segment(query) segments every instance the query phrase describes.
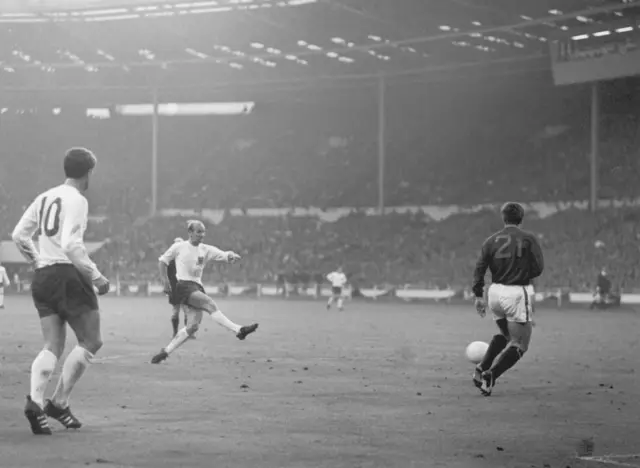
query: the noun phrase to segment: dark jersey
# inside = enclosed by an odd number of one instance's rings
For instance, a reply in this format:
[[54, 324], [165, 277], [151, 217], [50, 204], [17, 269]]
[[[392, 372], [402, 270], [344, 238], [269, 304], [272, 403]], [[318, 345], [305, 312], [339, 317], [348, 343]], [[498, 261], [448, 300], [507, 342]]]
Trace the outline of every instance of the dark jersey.
[[529, 285], [533, 279], [541, 275], [544, 268], [544, 260], [540, 245], [535, 235], [523, 230], [516, 226], [508, 226], [491, 236], [483, 243], [481, 253], [474, 272], [473, 291], [476, 297], [482, 297], [485, 283], [484, 278], [488, 268], [491, 273], [493, 283], [508, 285]]
[[170, 284], [174, 289], [177, 283], [176, 270], [176, 264], [175, 260], [173, 260], [168, 264], [167, 269], [167, 276]]

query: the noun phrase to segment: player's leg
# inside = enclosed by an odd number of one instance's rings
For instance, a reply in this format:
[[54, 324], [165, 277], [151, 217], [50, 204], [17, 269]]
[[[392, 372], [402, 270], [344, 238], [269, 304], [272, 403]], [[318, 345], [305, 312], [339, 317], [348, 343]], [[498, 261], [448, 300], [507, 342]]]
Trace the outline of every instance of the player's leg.
[[52, 399], [47, 404], [45, 410], [49, 416], [56, 419], [67, 428], [80, 428], [82, 423], [73, 415], [69, 407], [69, 398], [75, 386], [90, 365], [95, 355], [99, 351], [103, 344], [102, 340], [98, 300], [90, 281], [79, 273], [75, 268], [71, 267], [65, 291], [66, 302], [65, 317], [76, 336], [78, 344], [68, 355], [63, 365], [62, 372]]
[[171, 322], [173, 331], [173, 335], [171, 336], [175, 337], [178, 331], [179, 327], [180, 304], [173, 304], [172, 307], [172, 311]]
[[488, 306], [492, 313], [494, 319], [500, 333], [493, 336], [490, 342], [486, 353], [482, 360], [476, 367], [473, 376], [473, 384], [486, 396], [490, 395], [491, 389], [487, 387], [485, 379], [483, 379], [483, 373], [490, 369], [495, 360], [506, 347], [509, 341], [509, 333], [506, 315], [510, 303], [509, 298], [508, 289], [501, 285], [496, 284], [492, 284], [487, 292]]
[[257, 323], [246, 326], [242, 326], [233, 322], [224, 315], [218, 307], [214, 300], [205, 293], [201, 291], [193, 291], [190, 295], [187, 301], [188, 305], [196, 309], [203, 310], [210, 314], [213, 319], [220, 325], [236, 334], [237, 339], [243, 340], [250, 334], [256, 331], [258, 327]]
[[344, 295], [343, 297], [342, 290], [339, 295], [337, 297], [337, 306], [338, 310], [342, 311], [343, 309]]
[[[66, 338], [66, 324], [58, 315], [52, 313], [41, 317], [40, 323], [44, 341], [43, 348], [34, 360], [31, 367], [30, 384], [30, 390], [24, 412], [30, 424], [33, 433], [47, 435], [51, 434], [45, 410], [45, 393], [58, 361], [63, 352]], [[40, 310], [41, 316], [44, 311]]]
[[529, 345], [533, 326], [532, 321], [534, 292], [532, 287], [529, 286], [525, 287], [511, 287], [506, 297], [505, 317], [507, 318], [507, 335], [509, 339], [506, 348], [489, 370], [483, 372], [483, 380], [485, 384], [485, 389], [489, 395], [498, 378], [517, 363], [527, 350]]
[[4, 309], [5, 308], [4, 303], [4, 287], [2, 286], [0, 286], [0, 309]]
[[52, 434], [44, 410], [45, 405], [44, 396], [49, 382], [59, 359], [63, 353], [66, 339], [66, 326], [64, 318], [59, 313], [60, 307], [65, 305], [64, 290], [66, 278], [63, 270], [51, 266], [36, 271], [33, 278], [31, 289], [33, 301], [39, 315], [44, 344], [43, 348], [34, 360], [31, 367], [30, 384], [30, 390], [24, 412], [30, 424], [33, 434]]
[[532, 322], [508, 322], [510, 336], [510, 340], [506, 349], [499, 358], [491, 370], [494, 382], [496, 380], [519, 361], [528, 350], [532, 333]]
[[158, 364], [166, 359], [187, 341], [197, 332], [201, 323], [204, 311], [196, 309], [183, 304], [182, 308], [187, 322], [185, 327], [179, 330], [169, 344], [150, 360], [152, 364]]
[[45, 410], [48, 416], [56, 419], [66, 427], [76, 429], [82, 426], [80, 422], [71, 412], [69, 405], [69, 399], [74, 388], [92, 362], [95, 355], [102, 346], [102, 341], [100, 325], [100, 314], [98, 309], [70, 313], [67, 320], [77, 338], [78, 344], [68, 355], [63, 365], [62, 372], [53, 396], [47, 403]]
[[327, 310], [329, 310], [333, 304], [336, 298], [335, 294], [332, 292], [329, 298], [326, 306]]

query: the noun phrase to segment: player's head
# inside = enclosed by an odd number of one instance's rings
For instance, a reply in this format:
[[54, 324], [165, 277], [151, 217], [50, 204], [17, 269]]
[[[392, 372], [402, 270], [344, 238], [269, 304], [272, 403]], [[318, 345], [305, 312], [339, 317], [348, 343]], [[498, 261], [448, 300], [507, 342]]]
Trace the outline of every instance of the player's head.
[[204, 223], [198, 220], [187, 220], [187, 225], [189, 240], [193, 245], [197, 245], [201, 243], [206, 233], [206, 229]]
[[77, 147], [75, 147], [68, 150], [64, 159], [64, 170], [66, 178], [75, 182], [80, 190], [85, 191], [89, 188], [89, 179], [91, 174], [95, 168], [97, 163], [97, 159], [93, 153], [88, 149]]
[[342, 266], [338, 266], [337, 270], [335, 270], [339, 273], [343, 273], [343, 268]]
[[519, 226], [522, 224], [524, 217], [524, 208], [519, 203], [513, 202], [507, 202], [502, 206], [501, 211], [502, 218], [506, 226], [507, 225], [512, 225]]

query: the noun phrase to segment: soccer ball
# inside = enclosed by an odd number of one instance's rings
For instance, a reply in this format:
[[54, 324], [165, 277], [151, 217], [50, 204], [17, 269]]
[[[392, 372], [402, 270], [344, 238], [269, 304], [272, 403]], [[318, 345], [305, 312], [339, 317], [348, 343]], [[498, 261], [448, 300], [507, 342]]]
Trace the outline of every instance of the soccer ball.
[[480, 363], [484, 357], [487, 351], [489, 346], [487, 343], [480, 341], [476, 341], [469, 344], [466, 349], [465, 354], [467, 358], [471, 363], [476, 364]]

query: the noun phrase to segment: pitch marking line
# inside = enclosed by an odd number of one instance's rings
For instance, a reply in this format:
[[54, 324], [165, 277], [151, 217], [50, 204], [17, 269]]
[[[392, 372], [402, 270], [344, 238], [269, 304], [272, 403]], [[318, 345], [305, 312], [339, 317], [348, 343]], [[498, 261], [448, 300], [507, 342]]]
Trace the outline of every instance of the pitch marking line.
[[105, 362], [116, 361], [124, 359], [136, 358], [153, 355], [148, 352], [144, 353], [140, 352], [138, 353], [134, 353], [115, 355], [107, 356], [94, 359], [93, 362], [97, 364]]

